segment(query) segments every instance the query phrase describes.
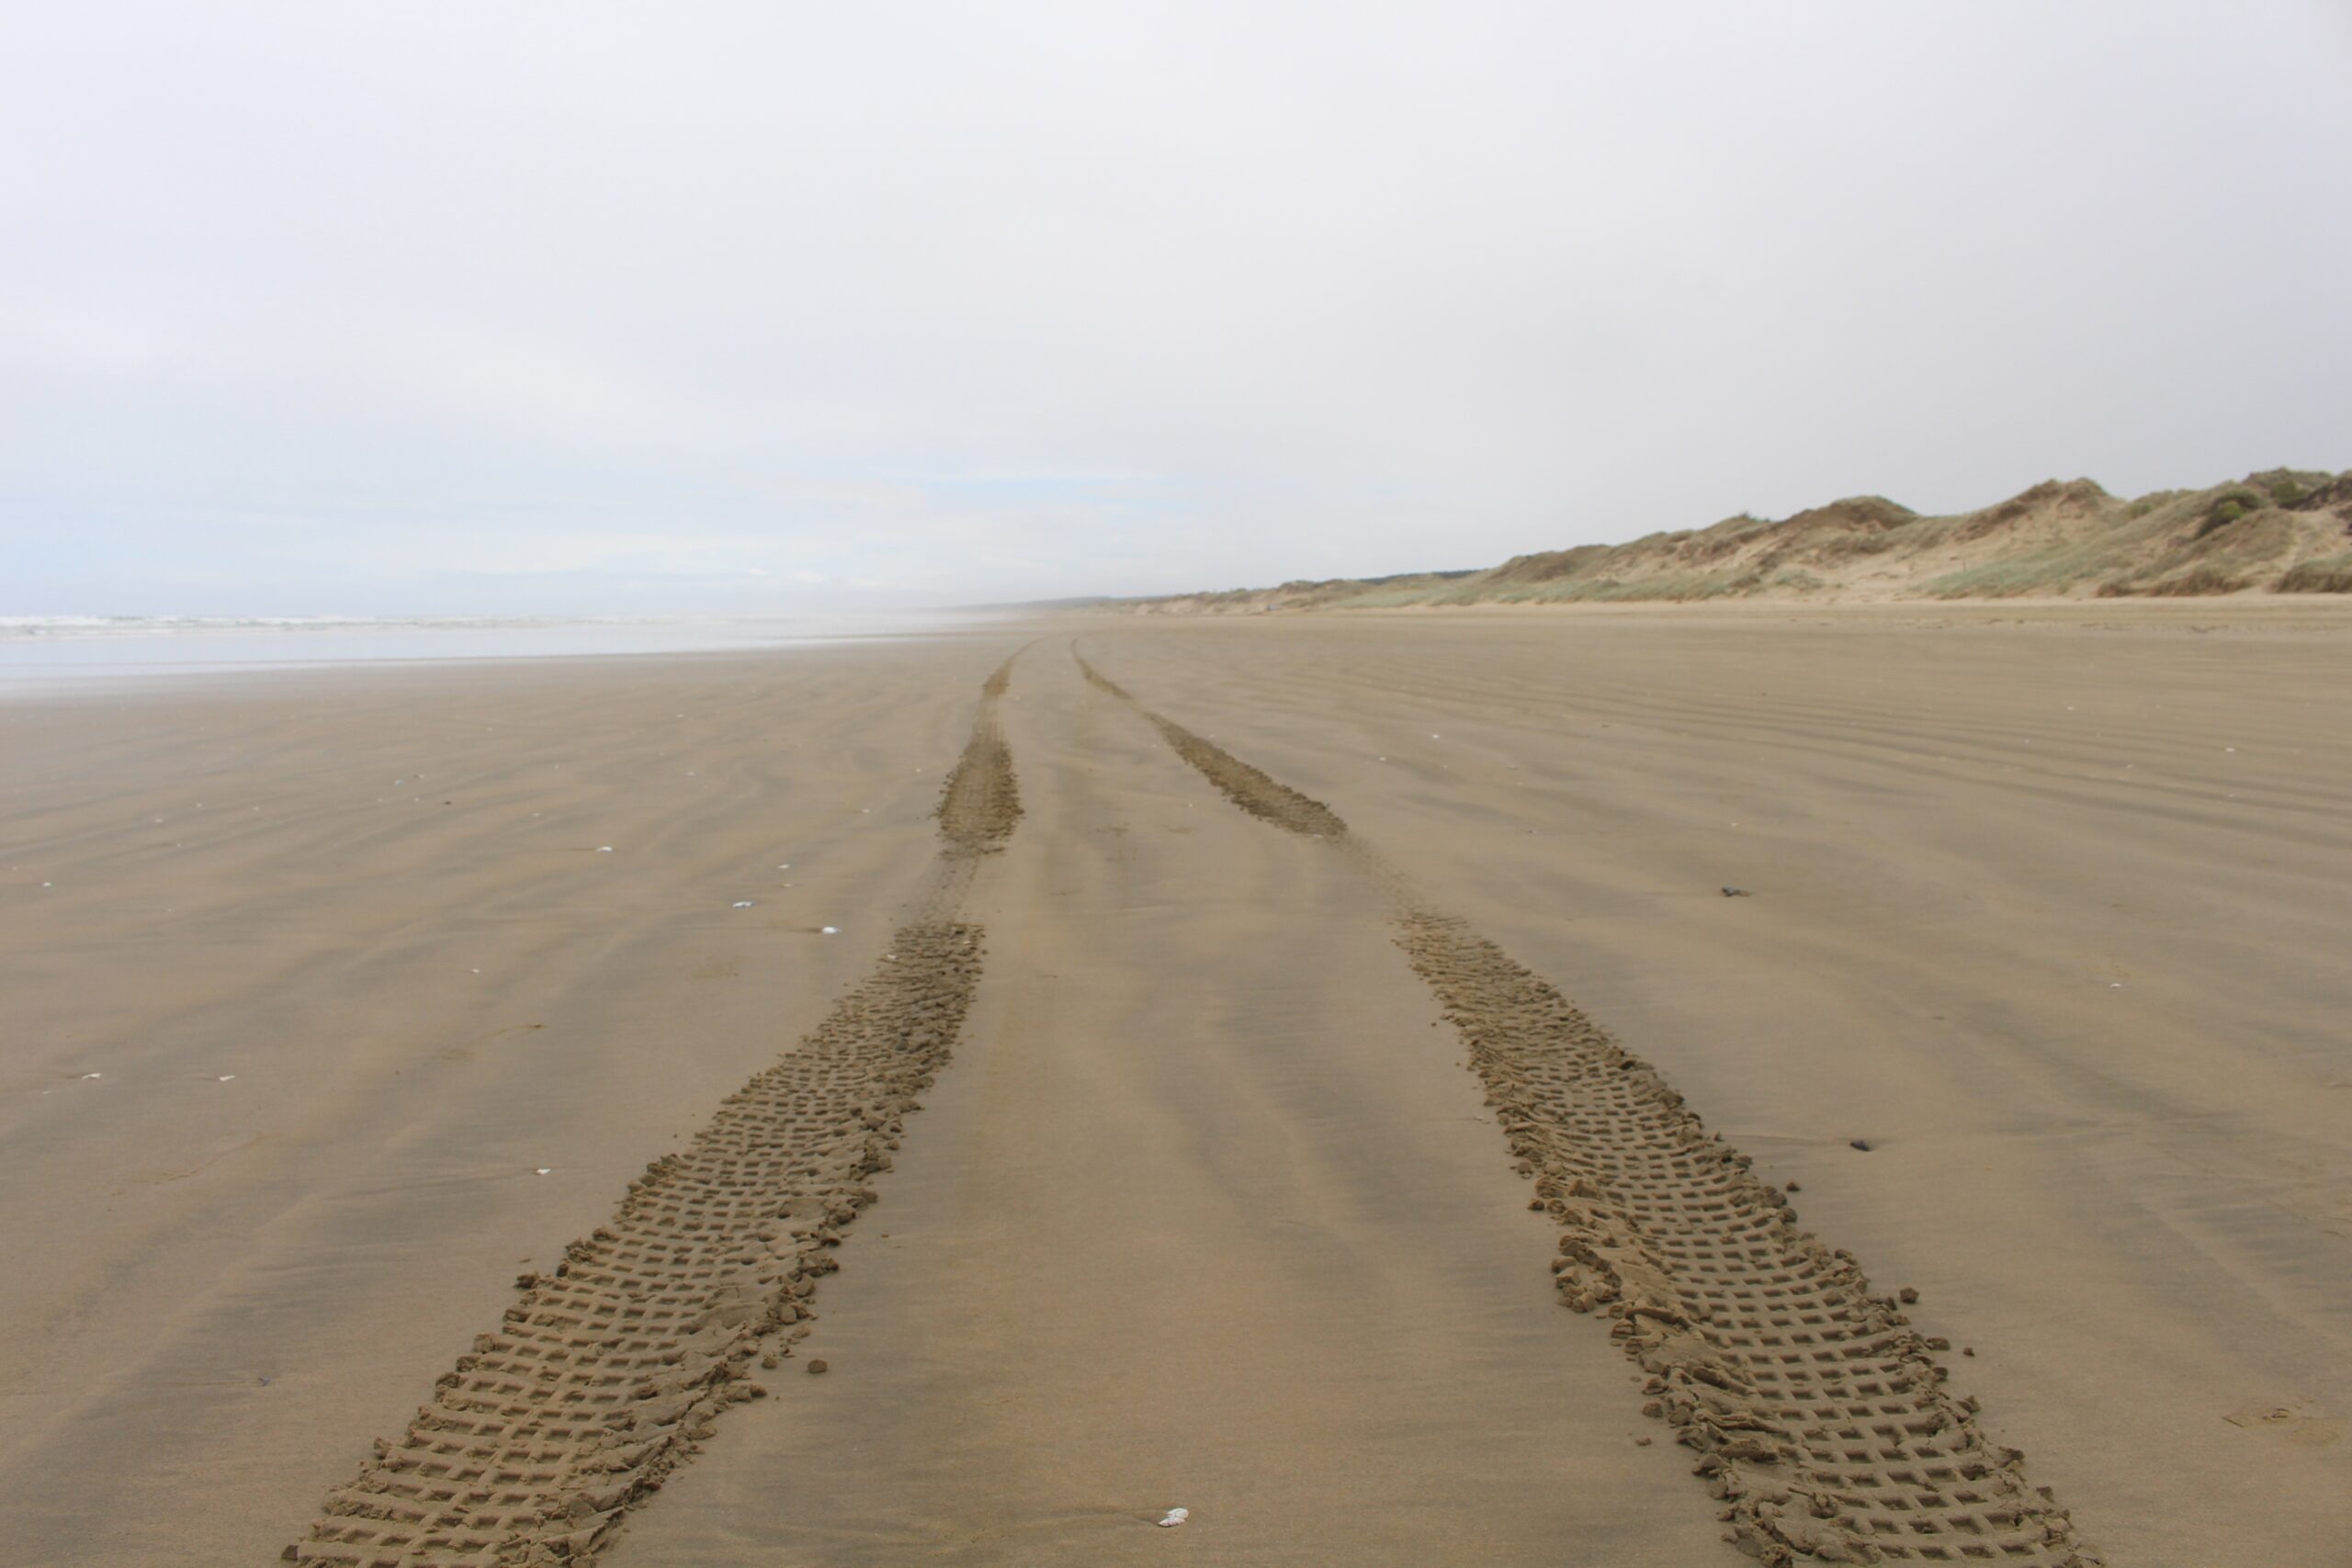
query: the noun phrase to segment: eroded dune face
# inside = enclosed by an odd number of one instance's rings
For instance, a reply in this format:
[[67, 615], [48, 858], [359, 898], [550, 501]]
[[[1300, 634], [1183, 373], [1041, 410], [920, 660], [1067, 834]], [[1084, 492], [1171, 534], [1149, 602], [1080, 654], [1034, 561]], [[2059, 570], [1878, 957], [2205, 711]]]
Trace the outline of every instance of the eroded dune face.
[[1523, 555], [1489, 568], [1314, 582], [1126, 602], [1136, 613], [1184, 615], [1477, 604], [1781, 601], [1836, 604], [2040, 597], [2208, 597], [2248, 592], [2352, 593], [2352, 474], [2279, 468], [2199, 490], [2118, 498], [2089, 479], [2043, 481], [1994, 505], [1948, 516], [1927, 516], [1881, 496], [1849, 497], [1775, 520], [1742, 514], [1706, 526], [1661, 532], [1617, 545], [1590, 544]]
[[0, 1359], [21, 1417], [0, 1458], [0, 1511], [34, 1562], [1127, 1562], [1178, 1547], [1208, 1562], [1929, 1561], [2204, 1562], [2233, 1551], [2287, 1562], [2348, 1533], [2341, 1204], [2352, 1146], [2337, 1096], [2352, 700], [2309, 675], [2346, 653], [2352, 620], [2310, 610], [2222, 618], [2110, 604], [2065, 611], [1149, 623], [1117, 617], [888, 647], [497, 670], [287, 675], [5, 711], [9, 1034], [0, 1156]]

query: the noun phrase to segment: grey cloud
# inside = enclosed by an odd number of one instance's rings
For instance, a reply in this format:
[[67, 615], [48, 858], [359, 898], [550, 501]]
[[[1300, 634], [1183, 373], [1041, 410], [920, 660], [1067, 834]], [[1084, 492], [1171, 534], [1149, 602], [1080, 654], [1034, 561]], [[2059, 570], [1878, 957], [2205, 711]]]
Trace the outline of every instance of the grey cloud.
[[820, 596], [854, 579], [908, 602], [1193, 586], [1455, 564], [1877, 491], [1930, 510], [1978, 504], [2050, 475], [2090, 474], [2120, 491], [2201, 482], [2278, 462], [2345, 466], [2352, 322], [2340, 303], [2352, 34], [2335, 6], [85, 6], [19, 9], [0, 55], [0, 612], [474, 608], [499, 591], [624, 609], [661, 597]]

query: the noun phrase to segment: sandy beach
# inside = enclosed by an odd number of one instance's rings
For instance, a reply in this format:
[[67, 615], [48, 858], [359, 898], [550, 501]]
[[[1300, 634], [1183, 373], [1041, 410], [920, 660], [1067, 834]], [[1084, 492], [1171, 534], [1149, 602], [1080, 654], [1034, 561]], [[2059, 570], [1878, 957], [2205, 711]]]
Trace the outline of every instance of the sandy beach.
[[2341, 952], [2352, 877], [2352, 613], [2240, 604], [1420, 613], [1206, 620], [1053, 616], [922, 638], [786, 650], [212, 676], [0, 705], [0, 1557], [41, 1565], [484, 1562], [506, 1541], [614, 1563], [1738, 1563], [1763, 1540], [1862, 1539], [1891, 1560], [2330, 1564], [2352, 1538], [2352, 974]]

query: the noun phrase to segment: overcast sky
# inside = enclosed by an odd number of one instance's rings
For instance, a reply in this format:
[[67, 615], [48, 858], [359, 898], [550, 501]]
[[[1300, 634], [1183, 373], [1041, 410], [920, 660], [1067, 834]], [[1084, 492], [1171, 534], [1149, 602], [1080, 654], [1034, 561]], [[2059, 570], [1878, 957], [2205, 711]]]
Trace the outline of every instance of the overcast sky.
[[415, 614], [796, 610], [1159, 591], [1457, 565], [1876, 491], [1929, 512], [1984, 505], [2043, 478], [2089, 475], [2118, 492], [2211, 483], [2260, 468], [2352, 466], [2352, 4], [1546, 5], [916, 5], [122, 4], [9, 5], [0, 21], [0, 613]]

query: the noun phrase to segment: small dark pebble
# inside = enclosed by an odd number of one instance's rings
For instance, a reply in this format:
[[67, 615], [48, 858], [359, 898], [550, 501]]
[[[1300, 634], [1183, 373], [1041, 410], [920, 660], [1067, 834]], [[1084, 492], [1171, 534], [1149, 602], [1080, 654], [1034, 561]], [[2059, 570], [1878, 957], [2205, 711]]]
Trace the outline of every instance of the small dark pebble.
[[807, 1364], [807, 1371], [808, 1374], [813, 1375], [822, 1374], [828, 1371], [828, 1364], [823, 1359], [812, 1359]]
[[1790, 1180], [1785, 1187], [1785, 1190], [1789, 1192], [1796, 1192], [1801, 1190], [1800, 1184], [1794, 1180]]
[[1973, 1358], [1976, 1355], [1972, 1347], [1963, 1347], [1962, 1350], [1962, 1354], [1966, 1357]]
[[1849, 1146], [1859, 1151], [1865, 1152], [1871, 1152], [1872, 1145], [1867, 1139], [1856, 1139], [1850, 1141]]
[[1747, 890], [1724, 885], [1721, 889], [1722, 896], [1727, 897], [1735, 897], [1750, 896]]
[[1916, 1288], [1905, 1287], [1898, 1292], [1898, 1301], [1905, 1304], [1915, 1304], [1919, 1299], [1919, 1293]]

